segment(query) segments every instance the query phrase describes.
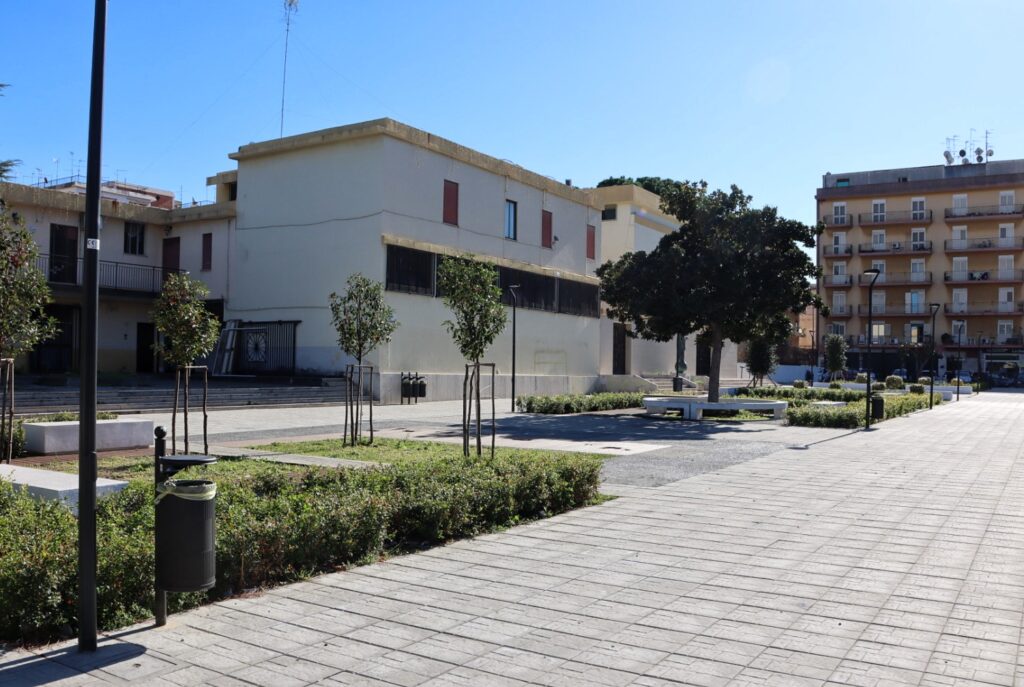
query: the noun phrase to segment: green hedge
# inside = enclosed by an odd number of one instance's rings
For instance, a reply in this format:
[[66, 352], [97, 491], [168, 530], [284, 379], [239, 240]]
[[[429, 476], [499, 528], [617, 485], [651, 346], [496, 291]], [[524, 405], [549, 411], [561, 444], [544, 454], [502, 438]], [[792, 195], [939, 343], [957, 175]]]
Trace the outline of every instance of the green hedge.
[[[594, 457], [555, 453], [541, 457], [519, 454], [491, 459], [452, 457], [404, 462], [371, 469], [334, 469], [285, 466], [248, 460], [223, 461], [212, 467], [188, 470], [188, 477], [209, 477], [217, 481], [217, 581], [212, 592], [169, 595], [174, 611], [247, 590], [300, 579], [311, 574], [371, 560], [386, 551], [408, 551], [581, 507], [596, 498], [600, 481], [600, 461]], [[38, 502], [0, 479], [0, 640], [37, 642], [70, 636], [75, 632], [75, 601], [77, 594], [77, 521], [67, 508], [52, 502]], [[150, 616], [153, 597], [153, 486], [148, 479], [136, 479], [122, 493], [100, 500], [98, 512], [98, 619], [101, 630], [111, 630]]]
[[516, 402], [518, 410], [529, 413], [548, 414], [566, 414], [642, 407], [645, 394], [638, 392], [605, 392], [593, 394], [576, 394], [549, 396], [524, 396], [518, 397]]
[[807, 400], [840, 401], [849, 402], [864, 398], [865, 392], [847, 389], [827, 389], [819, 388], [795, 389], [784, 387], [741, 387], [736, 390], [736, 396], [780, 400], [802, 399]]
[[921, 394], [925, 393], [925, 385], [919, 383], [913, 384], [908, 385], [908, 392], [916, 394]]
[[792, 387], [795, 389], [807, 389], [807, 382], [803, 380], [794, 380], [792, 383]]
[[904, 380], [901, 376], [895, 375], [888, 375], [885, 380], [885, 385], [888, 389], [901, 390], [903, 389], [905, 384]]
[[[845, 406], [827, 407], [812, 406], [792, 407], [787, 410], [787, 424], [797, 426], [840, 428], [854, 428], [863, 426], [866, 409], [864, 400], [850, 403]], [[890, 419], [928, 408], [928, 395], [915, 393], [906, 395], [884, 395], [884, 419]], [[939, 405], [942, 401], [942, 395], [937, 393], [934, 396], [934, 405]]]

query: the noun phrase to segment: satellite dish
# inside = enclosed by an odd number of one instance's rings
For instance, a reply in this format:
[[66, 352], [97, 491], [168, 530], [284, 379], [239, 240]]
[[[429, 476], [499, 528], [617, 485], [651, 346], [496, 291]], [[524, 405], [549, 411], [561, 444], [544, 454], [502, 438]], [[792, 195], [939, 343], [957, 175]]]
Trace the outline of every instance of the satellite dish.
[[986, 154], [989, 158], [990, 157], [994, 156], [994, 153], [992, 149], [988, 149], [986, 152]]
[[966, 156], [966, 150], [962, 149], [960, 150], [959, 151], [959, 155], [961, 158], [965, 158]]
[[984, 157], [980, 154], [979, 153], [976, 157], [976, 161], [979, 163], [982, 163], [984, 159]]
[[961, 159], [961, 164], [966, 165], [970, 164], [970, 160], [967, 158], [965, 157]]
[[944, 152], [944, 156], [947, 164], [953, 164], [954, 160], [954, 158], [951, 152], [947, 150], [947, 151]]
[[984, 152], [983, 148], [977, 147], [974, 152], [976, 156], [981, 156]]

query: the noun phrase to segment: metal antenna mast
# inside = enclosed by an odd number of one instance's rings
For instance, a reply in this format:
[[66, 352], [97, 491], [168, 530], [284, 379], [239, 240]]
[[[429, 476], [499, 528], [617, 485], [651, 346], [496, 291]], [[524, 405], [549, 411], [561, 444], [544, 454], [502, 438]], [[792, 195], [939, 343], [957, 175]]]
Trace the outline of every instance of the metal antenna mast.
[[287, 68], [288, 47], [292, 14], [298, 9], [298, 0], [284, 0], [284, 5], [286, 24], [286, 31], [282, 83], [282, 88], [280, 118], [280, 124], [279, 137], [283, 137], [284, 114]]

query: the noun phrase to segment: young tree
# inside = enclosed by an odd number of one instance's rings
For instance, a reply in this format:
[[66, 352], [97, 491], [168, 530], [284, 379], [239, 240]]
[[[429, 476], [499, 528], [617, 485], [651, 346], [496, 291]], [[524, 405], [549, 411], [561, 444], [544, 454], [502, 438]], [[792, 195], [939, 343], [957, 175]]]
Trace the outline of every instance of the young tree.
[[[344, 295], [330, 293], [329, 300], [333, 324], [338, 334], [338, 344], [341, 349], [356, 359], [358, 367], [358, 405], [353, 405], [352, 387], [354, 371], [350, 366], [347, 382], [348, 392], [345, 419], [345, 437], [355, 445], [361, 432], [362, 398], [362, 368], [364, 357], [370, 352], [390, 339], [398, 325], [392, 308], [386, 302], [382, 285], [357, 272], [348, 278]], [[373, 419], [371, 398], [369, 417], [370, 441], [373, 442]], [[370, 367], [371, 391], [373, 371]], [[350, 414], [353, 421], [349, 425]]]
[[770, 377], [778, 366], [778, 360], [775, 343], [764, 336], [756, 336], [749, 341], [748, 350], [748, 369], [752, 377], [751, 386], [764, 385], [764, 377]]
[[[465, 359], [472, 364], [473, 374], [464, 380], [464, 407], [472, 404], [475, 379], [475, 397], [477, 421], [477, 454], [481, 455], [480, 416], [480, 359], [506, 325], [506, 311], [502, 304], [497, 269], [492, 265], [477, 261], [468, 256], [444, 258], [438, 269], [438, 285], [444, 295], [444, 304], [454, 314], [454, 320], [447, 320], [443, 322]], [[463, 434], [465, 455], [469, 453], [469, 417], [464, 413]]]
[[824, 347], [825, 366], [830, 375], [830, 380], [835, 380], [840, 377], [847, 367], [847, 356], [848, 346], [844, 337], [836, 334], [830, 334], [825, 338]]
[[750, 339], [756, 333], [777, 340], [785, 337], [791, 327], [787, 312], [799, 312], [811, 304], [822, 305], [808, 286], [820, 273], [802, 247], [813, 248], [822, 229], [780, 217], [775, 208], [750, 209], [751, 198], [734, 185], [727, 191], [708, 191], [706, 182], [661, 180], [662, 210], [680, 220], [680, 229], [664, 237], [651, 253], [640, 251], [623, 255], [618, 261], [605, 263], [598, 269], [604, 301], [608, 304], [610, 317], [633, 324], [633, 336], [659, 341], [696, 332], [706, 334], [712, 349], [709, 401], [719, 400], [721, 353], [725, 339], [738, 342]]
[[0, 405], [0, 461], [10, 461], [13, 451], [14, 420], [13, 389], [14, 359], [28, 352], [39, 343], [56, 334], [56, 321], [45, 313], [45, 306], [51, 299], [46, 277], [37, 265], [38, 249], [30, 233], [20, 220], [15, 220], [8, 208], [0, 202], [0, 362], [0, 389], [3, 401]]

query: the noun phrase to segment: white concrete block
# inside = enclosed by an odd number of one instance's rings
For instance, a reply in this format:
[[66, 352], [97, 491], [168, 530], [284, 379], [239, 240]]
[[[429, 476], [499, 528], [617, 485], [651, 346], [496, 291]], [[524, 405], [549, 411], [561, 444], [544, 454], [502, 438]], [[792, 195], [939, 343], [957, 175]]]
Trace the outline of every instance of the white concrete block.
[[[27, 451], [33, 454], [49, 454], [76, 453], [79, 449], [79, 422], [75, 421], [60, 422], [24, 423]], [[97, 420], [96, 437], [97, 451], [135, 448], [145, 448], [151, 444], [153, 435], [153, 424], [151, 420], [121, 418], [112, 420]]]
[[[0, 479], [12, 482], [17, 487], [23, 487], [35, 498], [42, 500], [61, 500], [76, 514], [79, 500], [78, 475], [41, 469], [4, 464], [0, 464]], [[129, 483], [124, 481], [98, 478], [96, 488], [98, 498], [122, 491]]]

